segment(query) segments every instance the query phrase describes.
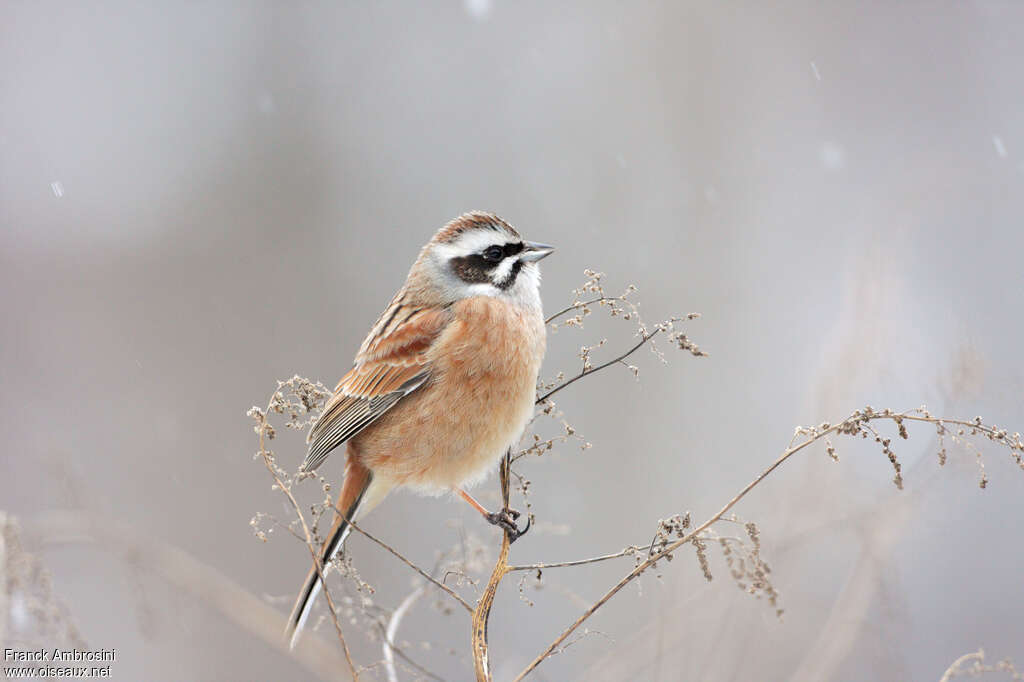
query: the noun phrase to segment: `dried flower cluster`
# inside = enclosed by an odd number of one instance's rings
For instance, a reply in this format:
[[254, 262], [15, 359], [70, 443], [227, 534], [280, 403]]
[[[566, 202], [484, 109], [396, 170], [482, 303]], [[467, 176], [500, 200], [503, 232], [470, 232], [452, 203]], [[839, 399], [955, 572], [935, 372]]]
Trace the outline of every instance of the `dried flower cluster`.
[[[656, 555], [663, 556], [668, 562], [673, 559], [673, 550], [682, 542], [689, 542], [694, 546], [695, 554], [701, 573], [708, 582], [713, 580], [709, 557], [709, 544], [717, 541], [727, 568], [739, 588], [758, 598], [765, 596], [780, 618], [784, 611], [778, 605], [779, 595], [770, 578], [771, 569], [761, 555], [760, 530], [754, 522], [743, 522], [733, 514], [720, 521], [742, 525], [747, 537], [719, 535], [715, 528], [709, 527], [697, 533], [689, 534], [692, 524], [690, 512], [660, 520], [655, 536], [644, 556], [636, 555], [636, 567], [642, 570], [658, 568]], [[652, 560], [648, 566], [642, 566], [644, 559]]]
[[[639, 320], [639, 308], [629, 297], [638, 290], [635, 285], [629, 284], [621, 295], [615, 296], [608, 295], [604, 288], [604, 274], [587, 268], [583, 273], [587, 279], [582, 285], [572, 291], [573, 301], [569, 306], [551, 316], [547, 320], [553, 331], [563, 327], [573, 327], [582, 328], [586, 317], [592, 314], [593, 310], [592, 306], [596, 304], [607, 309], [611, 317], [627, 320]], [[569, 313], [573, 314], [560, 321], [555, 321]]]
[[[970, 438], [979, 436], [1006, 448], [1017, 465], [1024, 470], [1024, 442], [1020, 433], [1011, 433], [995, 425], [985, 424], [982, 417], [978, 416], [971, 420], [945, 419], [933, 416], [924, 405], [914, 410], [899, 413], [888, 408], [878, 411], [869, 405], [851, 414], [846, 420], [835, 426], [825, 423], [815, 427], [798, 427], [793, 438], [803, 435], [815, 439], [834, 432], [845, 435], [871, 438], [882, 447], [882, 452], [889, 460], [895, 470], [894, 483], [898, 488], [903, 489], [902, 467], [890, 445], [892, 439], [882, 436], [871, 423], [879, 421], [890, 421], [895, 425], [899, 437], [903, 439], [910, 438], [905, 421], [934, 423], [939, 441], [938, 460], [940, 465], [945, 465], [948, 455], [944, 439], [948, 434], [954, 443], [962, 447], [973, 455], [979, 470], [979, 487], [983, 489], [987, 486], [988, 481], [982, 452]], [[838, 456], [830, 439], [825, 438], [826, 452], [833, 460], [838, 461]], [[957, 428], [951, 435], [949, 425]]]
[[785, 611], [779, 605], [779, 595], [770, 578], [771, 569], [761, 555], [760, 532], [755, 522], [747, 522], [744, 526], [750, 542], [738, 537], [722, 537], [718, 538], [726, 564], [734, 580], [739, 588], [759, 599], [764, 595], [776, 612], [776, 616], [781, 617]]

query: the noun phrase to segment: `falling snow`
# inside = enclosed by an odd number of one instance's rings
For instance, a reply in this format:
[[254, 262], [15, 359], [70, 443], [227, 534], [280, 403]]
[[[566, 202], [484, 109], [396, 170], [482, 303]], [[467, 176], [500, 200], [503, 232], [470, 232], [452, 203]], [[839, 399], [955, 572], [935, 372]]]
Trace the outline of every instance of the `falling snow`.
[[833, 171], [843, 170], [846, 164], [846, 156], [845, 149], [837, 143], [833, 142], [824, 142], [819, 151], [819, 159], [821, 164], [825, 169]]
[[997, 154], [1000, 158], [1006, 158], [1008, 154], [1003, 141], [1001, 137], [993, 135], [992, 142], [994, 147]]
[[465, 9], [470, 16], [479, 21], [483, 21], [487, 19], [493, 8], [493, 0], [464, 0], [464, 5]]
[[268, 115], [273, 114], [276, 110], [276, 103], [274, 97], [269, 93], [263, 92], [258, 99], [258, 108], [261, 114]]

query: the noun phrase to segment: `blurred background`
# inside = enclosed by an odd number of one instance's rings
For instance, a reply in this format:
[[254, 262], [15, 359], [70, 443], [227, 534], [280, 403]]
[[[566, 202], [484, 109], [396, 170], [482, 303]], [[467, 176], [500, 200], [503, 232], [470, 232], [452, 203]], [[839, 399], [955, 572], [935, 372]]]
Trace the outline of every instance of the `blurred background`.
[[[304, 547], [278, 530], [263, 544], [248, 525], [256, 511], [289, 518], [260, 461], [247, 408], [266, 402], [277, 380], [299, 373], [333, 386], [424, 243], [441, 224], [469, 208], [495, 211], [531, 238], [559, 246], [544, 264], [546, 310], [564, 307], [587, 267], [606, 272], [610, 291], [634, 282], [647, 321], [699, 310], [687, 331], [711, 357], [637, 355], [640, 381], [618, 366], [560, 393], [559, 408], [593, 448], [566, 447], [522, 463], [539, 526], [512, 548], [513, 563], [575, 559], [650, 541], [659, 519], [689, 510], [698, 521], [713, 513], [785, 448], [796, 425], [833, 421], [866, 404], [988, 420], [1015, 431], [1024, 428], [1021, 310], [1024, 306], [1024, 97], [1020, 89], [1024, 8], [1015, 3], [546, 3], [473, 0], [432, 3], [83, 3], [5, 1], [0, 9], [0, 281], [3, 294], [0, 510], [17, 519], [22, 544], [53, 574], [52, 590], [88, 647], [116, 648], [115, 679], [299, 679], [325, 675], [302, 661], [337, 645], [328, 624], [291, 658], [274, 639], [309, 565]], [[934, 427], [923, 425], [895, 443], [907, 488], [897, 492], [886, 456], [869, 444], [839, 439], [837, 465], [817, 446], [787, 463], [736, 508], [758, 524], [785, 616], [738, 590], [713, 547], [708, 584], [689, 550], [620, 594], [588, 622], [589, 633], [536, 670], [535, 680], [937, 679], [959, 655], [977, 649], [1023, 663], [1024, 474], [1003, 450], [981, 443], [989, 485], [981, 491], [975, 453], [954, 446], [941, 469]], [[542, 589], [506, 581], [490, 619], [495, 679], [510, 679], [633, 563], [620, 561], [545, 572]], [[363, 526], [429, 568], [438, 552], [480, 541], [492, 557], [500, 536], [461, 502], [396, 493]], [[410, 657], [442, 679], [470, 679], [468, 617], [441, 613], [430, 598], [414, 607], [397, 636]], [[385, 614], [409, 595], [415, 575], [379, 548], [355, 536], [350, 556]], [[595, 321], [551, 335], [544, 374], [575, 370], [579, 346], [608, 337], [607, 351], [632, 343], [630, 327]], [[385, 679], [379, 644], [344, 623], [369, 679]], [[294, 470], [305, 455], [300, 435], [286, 434], [275, 445], [282, 463]], [[10, 616], [3, 646], [33, 641], [23, 612]], [[280, 613], [262, 638], [251, 626], [257, 606]], [[335, 455], [321, 471], [337, 482], [344, 462]], [[498, 499], [493, 478], [477, 491], [491, 505]]]

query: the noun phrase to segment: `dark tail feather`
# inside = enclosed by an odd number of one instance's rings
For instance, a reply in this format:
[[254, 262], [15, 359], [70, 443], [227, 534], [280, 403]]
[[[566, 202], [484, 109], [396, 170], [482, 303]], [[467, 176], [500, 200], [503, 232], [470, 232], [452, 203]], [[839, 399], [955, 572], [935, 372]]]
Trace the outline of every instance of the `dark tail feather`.
[[[336, 507], [341, 512], [335, 522], [330, 535], [321, 548], [320, 557], [322, 565], [326, 566], [343, 547], [345, 541], [352, 529], [346, 518], [354, 520], [372, 479], [372, 473], [367, 469], [350, 457], [346, 467], [345, 477]], [[289, 617], [286, 633], [290, 648], [294, 648], [298, 640], [303, 627], [322, 587], [315, 565], [310, 571]]]

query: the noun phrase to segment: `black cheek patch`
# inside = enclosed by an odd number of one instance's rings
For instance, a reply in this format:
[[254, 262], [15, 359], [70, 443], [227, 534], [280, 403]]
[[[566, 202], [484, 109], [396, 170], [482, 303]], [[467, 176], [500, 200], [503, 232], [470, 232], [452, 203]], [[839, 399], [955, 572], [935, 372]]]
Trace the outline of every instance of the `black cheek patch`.
[[495, 267], [495, 264], [489, 264], [478, 254], [452, 258], [450, 262], [453, 272], [463, 281], [470, 284], [479, 283], [487, 283], [491, 282], [489, 271]]

